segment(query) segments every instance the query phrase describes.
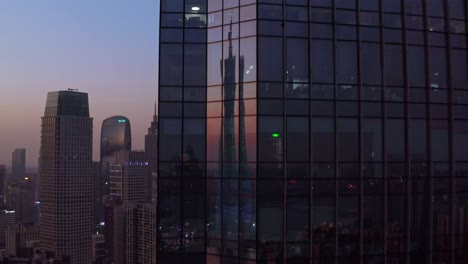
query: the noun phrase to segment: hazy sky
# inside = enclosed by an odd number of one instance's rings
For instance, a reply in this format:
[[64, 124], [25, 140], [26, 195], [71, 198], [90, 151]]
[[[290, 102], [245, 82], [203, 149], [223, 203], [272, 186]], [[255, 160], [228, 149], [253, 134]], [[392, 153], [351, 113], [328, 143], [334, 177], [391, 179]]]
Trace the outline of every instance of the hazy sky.
[[47, 92], [72, 88], [89, 93], [90, 103], [90, 113], [94, 120], [94, 159], [98, 160], [100, 127], [103, 119], [113, 115], [123, 115], [129, 118], [132, 126], [133, 148], [144, 149], [144, 136], [152, 118], [157, 89], [157, 49], [159, 0], [0, 0], [0, 163], [11, 167], [11, 153], [14, 148], [27, 148], [27, 166], [36, 166], [40, 142], [40, 124], [44, 109]]

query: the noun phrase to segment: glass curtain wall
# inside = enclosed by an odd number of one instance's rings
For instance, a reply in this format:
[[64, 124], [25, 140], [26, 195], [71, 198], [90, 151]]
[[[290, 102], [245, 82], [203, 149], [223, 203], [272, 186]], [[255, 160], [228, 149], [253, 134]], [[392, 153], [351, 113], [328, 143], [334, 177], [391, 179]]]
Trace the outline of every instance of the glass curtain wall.
[[[159, 257], [196, 264], [190, 256], [206, 254], [196, 261], [215, 263], [466, 263], [468, 259], [468, 86], [466, 33], [467, 3], [461, 0], [208, 0], [196, 14], [204, 24], [200, 29], [187, 26], [189, 17], [194, 15], [188, 1], [165, 0], [161, 9], [160, 113], [159, 224], [160, 228]], [[187, 34], [196, 29], [198, 39]], [[193, 91], [202, 91], [197, 97]]]
[[162, 0], [160, 22], [159, 85], [159, 161], [158, 184], [158, 259], [160, 263], [205, 263], [205, 250], [206, 236], [205, 231], [206, 165], [206, 75], [207, 47], [206, 43], [207, 7], [206, 0]]

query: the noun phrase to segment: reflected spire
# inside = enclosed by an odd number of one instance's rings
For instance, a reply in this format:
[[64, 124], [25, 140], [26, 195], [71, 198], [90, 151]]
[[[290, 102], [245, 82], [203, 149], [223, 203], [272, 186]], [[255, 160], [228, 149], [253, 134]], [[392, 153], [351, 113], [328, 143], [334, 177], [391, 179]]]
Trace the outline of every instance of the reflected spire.
[[229, 45], [229, 58], [232, 58], [233, 54], [232, 39], [232, 15], [231, 17], [230, 26], [228, 35]]

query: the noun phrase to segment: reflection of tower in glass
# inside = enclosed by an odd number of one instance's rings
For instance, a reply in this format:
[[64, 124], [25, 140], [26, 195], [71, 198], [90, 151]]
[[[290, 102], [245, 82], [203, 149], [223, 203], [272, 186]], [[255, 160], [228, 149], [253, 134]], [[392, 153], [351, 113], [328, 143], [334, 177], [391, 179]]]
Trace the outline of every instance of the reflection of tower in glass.
[[[233, 53], [232, 36], [232, 23], [228, 34], [229, 46], [229, 54], [227, 58], [221, 61], [221, 74], [224, 74], [223, 79], [223, 98], [224, 112], [221, 129], [220, 138], [220, 155], [223, 161], [222, 174], [224, 179], [238, 179], [240, 174], [241, 177], [247, 177], [248, 172], [247, 157], [245, 130], [245, 108], [243, 100], [244, 56], [239, 57], [239, 118], [239, 153], [237, 153], [236, 147], [235, 130], [235, 111], [236, 89], [236, 57]], [[232, 180], [223, 180], [223, 196], [222, 200], [223, 216], [223, 237], [228, 240], [237, 240], [238, 226], [239, 220], [245, 218], [239, 211], [239, 185], [238, 181]], [[230, 248], [229, 243], [226, 243], [225, 249]], [[237, 154], [239, 154], [239, 163], [237, 163]]]
[[224, 78], [223, 83], [224, 103], [223, 101], [224, 109], [224, 114], [221, 135], [223, 139], [222, 143], [223, 153], [222, 157], [224, 162], [227, 163], [223, 168], [223, 177], [227, 178], [231, 178], [235, 177], [237, 170], [235, 165], [236, 157], [235, 131], [234, 118], [234, 112], [236, 87], [235, 76], [236, 57], [233, 55], [232, 38], [232, 24], [228, 34], [229, 42], [229, 57], [224, 60]]

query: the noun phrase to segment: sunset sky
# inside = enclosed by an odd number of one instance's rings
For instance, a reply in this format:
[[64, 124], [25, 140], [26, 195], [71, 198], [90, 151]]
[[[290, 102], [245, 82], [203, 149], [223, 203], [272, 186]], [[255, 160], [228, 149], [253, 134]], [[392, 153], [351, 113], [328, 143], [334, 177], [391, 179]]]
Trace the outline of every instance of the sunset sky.
[[0, 163], [11, 167], [11, 152], [16, 148], [27, 148], [27, 166], [37, 166], [40, 141], [40, 124], [48, 91], [65, 90], [69, 88], [78, 89], [89, 94], [90, 102], [90, 113], [94, 120], [94, 159], [98, 161], [100, 127], [103, 120], [111, 115], [123, 115], [129, 118], [132, 126], [133, 145], [135, 149], [144, 149], [144, 136], [152, 118], [157, 91], [158, 34], [159, 10], [158, 0], [13, 0], [0, 0]]

